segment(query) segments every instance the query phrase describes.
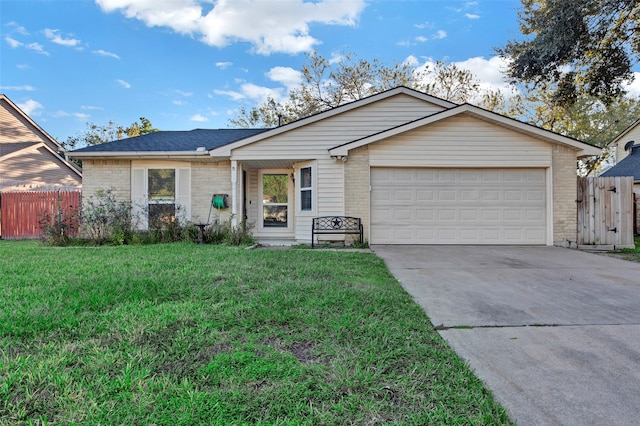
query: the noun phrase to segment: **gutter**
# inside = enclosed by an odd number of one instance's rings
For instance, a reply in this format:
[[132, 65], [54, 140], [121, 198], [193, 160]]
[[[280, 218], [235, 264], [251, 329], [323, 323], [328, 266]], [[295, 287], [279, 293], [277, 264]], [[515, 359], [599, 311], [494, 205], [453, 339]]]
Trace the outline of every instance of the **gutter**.
[[184, 157], [186, 156], [190, 157], [197, 156], [208, 156], [209, 152], [205, 149], [201, 150], [189, 151], [112, 151], [114, 152], [104, 151], [93, 152], [89, 151], [85, 152], [69, 152], [67, 155], [72, 158], [95, 157], [133, 157], [131, 156], [140, 157], [173, 157], [180, 156]]

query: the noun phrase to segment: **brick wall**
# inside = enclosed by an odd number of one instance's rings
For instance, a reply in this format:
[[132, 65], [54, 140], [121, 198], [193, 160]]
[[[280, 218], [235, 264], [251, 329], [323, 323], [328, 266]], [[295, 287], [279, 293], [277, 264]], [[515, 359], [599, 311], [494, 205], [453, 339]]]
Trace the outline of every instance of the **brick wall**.
[[344, 172], [345, 192], [345, 215], [350, 216], [361, 217], [364, 229], [364, 240], [369, 241], [370, 203], [370, 184], [369, 155], [368, 146], [364, 146], [349, 152], [348, 160], [345, 164]]
[[575, 151], [558, 145], [554, 145], [553, 150], [552, 168], [553, 174], [553, 239], [554, 245], [566, 246], [575, 245], [577, 238], [577, 208], [576, 204], [577, 190], [577, 185], [576, 162]]
[[118, 200], [125, 201], [130, 201], [131, 197], [131, 161], [127, 160], [83, 160], [83, 204], [100, 189], [112, 189], [114, 194]]
[[[223, 223], [229, 219], [231, 212], [231, 180], [230, 161], [216, 163], [206, 162], [191, 162], [191, 212], [192, 222], [197, 223], [203, 223], [207, 221], [210, 209], [210, 205], [213, 194], [223, 193], [229, 195], [228, 201], [229, 207], [223, 210], [212, 209], [211, 214], [211, 221], [218, 219]], [[240, 175], [238, 181], [238, 191], [240, 191]], [[238, 210], [240, 211], [241, 206], [238, 202]]]

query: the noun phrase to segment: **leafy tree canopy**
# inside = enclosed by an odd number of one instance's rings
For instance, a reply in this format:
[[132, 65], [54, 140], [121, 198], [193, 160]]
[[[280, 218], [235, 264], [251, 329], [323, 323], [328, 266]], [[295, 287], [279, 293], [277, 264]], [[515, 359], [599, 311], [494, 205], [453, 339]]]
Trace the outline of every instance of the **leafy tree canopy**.
[[84, 146], [95, 145], [129, 137], [138, 136], [159, 131], [158, 129], [153, 126], [150, 120], [144, 117], [140, 117], [140, 122], [133, 122], [129, 127], [124, 127], [111, 121], [104, 125], [99, 125], [90, 122], [86, 123], [86, 129], [73, 136], [68, 137], [62, 144], [65, 149], [74, 149]]
[[624, 93], [623, 83], [633, 79], [632, 66], [637, 62], [640, 51], [640, 2], [633, 0], [521, 0], [524, 8], [519, 14], [521, 33], [530, 37], [523, 41], [509, 41], [504, 48], [496, 49], [501, 56], [512, 59], [507, 72], [513, 83], [550, 83], [554, 89], [554, 102], [566, 105], [574, 103], [581, 93], [601, 99], [607, 103]]
[[259, 106], [250, 109], [242, 108], [236, 116], [229, 121], [231, 125], [237, 127], [274, 127], [280, 124], [285, 124], [354, 101], [400, 86], [405, 86], [457, 103], [469, 102], [478, 99], [481, 106], [484, 101], [494, 102], [501, 97], [496, 93], [483, 92], [477, 79], [471, 72], [459, 68], [454, 64], [448, 64], [442, 61], [418, 69], [406, 61], [392, 65], [382, 63], [376, 59], [370, 61], [359, 59], [352, 53], [344, 55], [338, 60], [328, 59], [314, 52], [309, 54], [301, 70], [302, 80], [299, 86], [290, 91], [288, 101], [281, 103], [270, 97]]

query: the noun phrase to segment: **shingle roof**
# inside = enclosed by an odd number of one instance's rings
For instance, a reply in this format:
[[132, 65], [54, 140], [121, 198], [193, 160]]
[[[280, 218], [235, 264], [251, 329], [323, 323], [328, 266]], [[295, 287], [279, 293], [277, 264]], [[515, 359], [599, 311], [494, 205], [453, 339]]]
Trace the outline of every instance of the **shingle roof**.
[[163, 131], [151, 133], [144, 135], [86, 147], [71, 152], [164, 152], [194, 151], [200, 147], [204, 147], [208, 150], [216, 148], [265, 131], [270, 129], [197, 129], [189, 131]]
[[640, 145], [634, 146], [628, 156], [623, 159], [614, 166], [601, 175], [604, 177], [627, 176], [633, 176], [634, 180], [640, 180]]

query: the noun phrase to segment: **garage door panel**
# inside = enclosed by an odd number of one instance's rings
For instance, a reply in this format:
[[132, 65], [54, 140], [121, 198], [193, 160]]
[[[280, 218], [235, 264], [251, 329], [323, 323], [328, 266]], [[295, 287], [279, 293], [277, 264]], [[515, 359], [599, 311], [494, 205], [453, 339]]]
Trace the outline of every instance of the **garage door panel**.
[[396, 169], [372, 168], [371, 173], [371, 244], [546, 244], [546, 173], [544, 169], [517, 170], [513, 169]]
[[410, 190], [404, 190], [398, 189], [392, 193], [391, 198], [394, 201], [400, 203], [404, 202], [408, 202], [410, 203], [415, 200], [414, 193], [414, 191]]

